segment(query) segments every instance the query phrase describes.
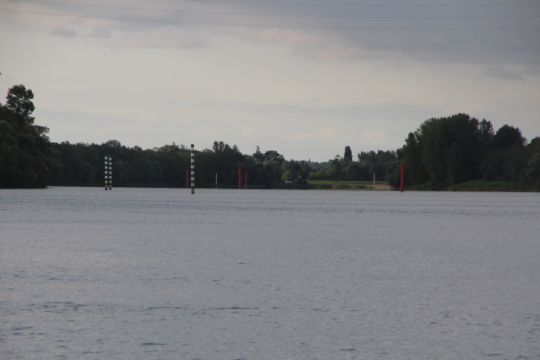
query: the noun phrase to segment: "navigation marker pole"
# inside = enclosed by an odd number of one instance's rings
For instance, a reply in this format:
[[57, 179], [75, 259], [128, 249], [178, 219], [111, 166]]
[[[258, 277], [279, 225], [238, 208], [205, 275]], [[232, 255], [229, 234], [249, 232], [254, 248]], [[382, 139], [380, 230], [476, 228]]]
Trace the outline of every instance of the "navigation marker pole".
[[108, 157], [106, 154], [104, 157], [104, 190], [107, 191], [108, 189]]
[[112, 157], [107, 155], [105, 155], [104, 160], [104, 189], [107, 190], [112, 190]]
[[112, 158], [113, 157], [109, 156], [109, 186], [109, 190], [112, 190], [112, 162]]
[[403, 192], [404, 190], [404, 176], [405, 168], [403, 163], [401, 163], [400, 166], [400, 191]]
[[191, 144], [190, 162], [191, 164], [191, 194], [195, 194], [195, 159], [194, 148], [194, 144]]
[[237, 188], [240, 189], [242, 188], [243, 181], [242, 180], [242, 172], [240, 164], [238, 164], [237, 167]]

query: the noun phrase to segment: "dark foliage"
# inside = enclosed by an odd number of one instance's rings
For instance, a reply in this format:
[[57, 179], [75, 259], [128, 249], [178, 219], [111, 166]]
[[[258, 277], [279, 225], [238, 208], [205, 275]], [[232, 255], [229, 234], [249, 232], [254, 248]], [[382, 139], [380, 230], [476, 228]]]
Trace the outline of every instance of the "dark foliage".
[[387, 181], [389, 176], [398, 163], [396, 152], [390, 151], [378, 151], [362, 152], [358, 154], [358, 161], [353, 161], [352, 155], [349, 160], [349, 153], [353, 153], [348, 145], [345, 149], [344, 158], [338, 156], [326, 163], [316, 164], [311, 165], [316, 169], [311, 175], [311, 179], [322, 180], [337, 180], [372, 181], [374, 173], [379, 181]]
[[[440, 189], [456, 184], [472, 180], [483, 179], [489, 181], [510, 181], [515, 189], [538, 189], [538, 163], [540, 156], [540, 146], [537, 138], [527, 145], [519, 129], [505, 124], [494, 134], [492, 123], [485, 120], [480, 121], [465, 114], [458, 114], [449, 117], [426, 120], [416, 132], [409, 134], [403, 147], [398, 150], [398, 157], [405, 163], [407, 171], [406, 177], [408, 185], [417, 185], [429, 183], [432, 189]], [[391, 182], [397, 186], [400, 171], [396, 169], [391, 177]]]
[[[253, 155], [242, 154], [238, 148], [220, 141], [214, 142], [211, 148], [196, 152], [196, 179], [198, 187], [214, 187], [217, 174], [218, 187], [236, 187], [239, 168], [243, 178], [247, 177], [249, 187], [264, 188], [287, 187], [306, 187], [308, 179], [333, 180], [371, 180], [375, 173], [378, 181], [386, 180], [396, 187], [399, 181], [399, 165], [402, 161], [406, 167], [406, 181], [409, 186], [420, 185], [424, 188], [443, 189], [472, 180], [508, 182], [514, 190], [540, 190], [540, 138], [535, 138], [528, 144], [518, 128], [504, 124], [496, 133], [491, 123], [485, 120], [480, 121], [465, 114], [459, 114], [448, 117], [427, 120], [414, 132], [409, 134], [403, 147], [397, 151], [359, 152], [357, 161], [353, 160], [351, 147], [346, 145], [343, 158], [339, 156], [325, 163], [287, 160], [275, 150], [261, 152], [258, 146]], [[114, 186], [186, 187], [186, 174], [189, 168], [190, 152], [185, 146], [173, 144], [151, 149], [124, 146], [114, 139], [102, 144], [68, 143], [51, 144], [47, 136], [48, 129], [34, 124], [33, 92], [22, 85], [17, 85], [9, 89], [5, 105], [0, 104], [0, 187], [43, 187], [49, 185], [100, 186], [104, 183], [104, 156], [108, 155], [113, 157], [113, 182]]]
[[51, 145], [47, 136], [48, 129], [34, 124], [34, 119], [31, 115], [34, 109], [32, 91], [27, 89], [22, 85], [17, 85], [9, 89], [6, 105], [0, 104], [0, 187], [6, 188], [25, 188], [46, 187], [49, 176], [58, 166]]
[[[174, 144], [152, 149], [144, 150], [138, 147], [128, 147], [121, 145], [117, 140], [112, 140], [100, 145], [94, 144], [72, 144], [65, 142], [54, 145], [62, 164], [61, 171], [57, 172], [50, 181], [50, 185], [73, 185], [98, 186], [103, 184], [103, 159], [106, 154], [113, 157], [113, 186], [183, 187], [186, 185], [185, 174], [189, 167], [190, 155], [190, 150], [185, 147]], [[282, 184], [282, 175], [285, 161], [282, 155], [275, 151], [268, 151], [262, 154], [259, 150], [253, 155], [243, 155], [236, 146], [231, 146], [223, 142], [215, 141], [212, 148], [195, 152], [196, 168], [196, 182], [198, 187], [214, 187], [217, 173], [219, 187], [236, 187], [237, 181], [237, 171], [239, 166], [243, 174], [248, 173], [248, 187], [274, 187]]]
[[348, 163], [349, 163], [353, 160], [352, 151], [350, 146], [346, 146], [344, 151], [344, 155], [343, 160]]

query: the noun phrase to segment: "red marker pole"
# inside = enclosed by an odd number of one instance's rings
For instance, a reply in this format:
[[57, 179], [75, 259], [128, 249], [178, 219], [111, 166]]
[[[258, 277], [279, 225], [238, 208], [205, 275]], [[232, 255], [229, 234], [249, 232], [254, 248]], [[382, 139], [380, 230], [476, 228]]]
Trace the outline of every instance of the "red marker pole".
[[242, 172], [241, 167], [242, 166], [238, 165], [237, 172], [237, 185], [238, 189], [241, 189], [242, 187]]
[[244, 174], [244, 189], [247, 189], [248, 187], [248, 174], [247, 169]]
[[404, 170], [404, 165], [402, 162], [400, 165], [400, 191], [403, 192], [404, 190], [404, 174], [405, 168]]

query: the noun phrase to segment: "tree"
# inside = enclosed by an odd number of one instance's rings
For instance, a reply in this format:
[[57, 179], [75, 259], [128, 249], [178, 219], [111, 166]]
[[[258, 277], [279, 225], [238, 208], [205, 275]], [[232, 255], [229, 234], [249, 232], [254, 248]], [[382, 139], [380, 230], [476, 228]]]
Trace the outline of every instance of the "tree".
[[[407, 168], [407, 183], [412, 184], [420, 184], [426, 182], [428, 179], [427, 172], [423, 164], [422, 155], [422, 146], [420, 143], [420, 135], [417, 131], [416, 133], [409, 133], [409, 134], [405, 141], [405, 145], [397, 151], [399, 159], [404, 162]], [[398, 167], [394, 167], [394, 173]]]
[[291, 160], [284, 163], [283, 166], [282, 180], [286, 182], [290, 182], [299, 185], [307, 185], [307, 180], [311, 172], [308, 162], [294, 161]]
[[351, 180], [370, 180], [373, 178], [373, 174], [376, 173], [378, 179], [384, 179], [388, 180], [388, 171], [392, 166], [393, 163], [397, 161], [396, 153], [393, 151], [386, 151], [378, 150], [377, 152], [373, 151], [358, 153], [358, 167], [355, 163], [351, 164], [347, 170], [350, 172]]
[[47, 136], [48, 128], [32, 124], [34, 119], [30, 115], [34, 109], [32, 101], [33, 93], [22, 85], [17, 85], [10, 89], [7, 96], [8, 104], [4, 105], [0, 104], [0, 187], [45, 187], [52, 172], [59, 166]]
[[251, 156], [257, 161], [261, 161], [260, 162], [264, 161], [265, 158], [263, 153], [260, 150], [260, 148], [257, 144], [256, 149], [255, 153]]
[[420, 184], [430, 180], [432, 188], [441, 188], [452, 184], [474, 179], [480, 177], [480, 165], [484, 157], [485, 149], [488, 145], [492, 130], [491, 123], [485, 121], [481, 122], [465, 114], [458, 114], [443, 118], [435, 118], [425, 121], [415, 133], [411, 133], [406, 140], [406, 144], [398, 152], [400, 158], [405, 164], [407, 168], [407, 178], [409, 184]]
[[481, 141], [484, 145], [486, 147], [490, 146], [493, 141], [494, 133], [494, 131], [493, 126], [491, 122], [484, 119], [479, 123], [479, 134]]
[[496, 133], [493, 139], [493, 143], [494, 147], [503, 149], [515, 146], [523, 146], [525, 143], [525, 139], [522, 135], [520, 129], [507, 125], [503, 125]]
[[533, 189], [537, 191], [540, 191], [540, 151], [532, 156], [528, 162], [527, 171], [526, 175], [527, 173], [528, 180]]
[[6, 108], [11, 111], [20, 116], [26, 120], [30, 123], [33, 122], [34, 119], [30, 117], [35, 108], [32, 101], [34, 97], [32, 90], [26, 89], [24, 85], [15, 85], [9, 89], [6, 99]]
[[344, 168], [343, 163], [344, 163], [342, 159], [339, 155], [336, 155], [334, 159], [330, 161], [330, 169], [329, 174], [332, 179], [339, 180], [343, 180], [344, 176]]
[[269, 150], [264, 153], [264, 157], [265, 161], [273, 161], [278, 163], [281, 165], [284, 161], [285, 160], [283, 155], [282, 155], [278, 152], [274, 150]]
[[344, 154], [343, 159], [345, 163], [350, 163], [352, 160], [352, 153], [351, 148], [350, 146], [346, 146], [344, 152]]

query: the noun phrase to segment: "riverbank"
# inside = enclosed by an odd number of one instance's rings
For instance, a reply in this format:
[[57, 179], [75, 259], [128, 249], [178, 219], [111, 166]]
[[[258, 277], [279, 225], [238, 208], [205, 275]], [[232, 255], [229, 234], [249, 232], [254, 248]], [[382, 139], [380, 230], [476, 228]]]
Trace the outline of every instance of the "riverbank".
[[349, 181], [327, 180], [308, 180], [308, 188], [318, 190], [363, 190], [384, 191], [388, 191], [393, 189], [388, 183], [381, 182], [359, 181]]
[[433, 189], [431, 183], [426, 183], [410, 187], [409, 190], [420, 191], [430, 191], [434, 190], [439, 191], [474, 192], [538, 192], [540, 189], [528, 188], [514, 184], [508, 181], [495, 181], [475, 180], [465, 182], [448, 186], [438, 189]]
[[[304, 190], [308, 189], [313, 190], [353, 190], [376, 191], [388, 191], [397, 190], [389, 184], [384, 182], [380, 182], [360, 181], [317, 180], [308, 180], [307, 184], [281, 184], [268, 187], [257, 185], [248, 185], [248, 189], [272, 190]], [[405, 191], [444, 191], [467, 192], [539, 192], [540, 189], [533, 189], [520, 187], [510, 182], [502, 181], [494, 181], [474, 180], [441, 188], [433, 189], [431, 184], [427, 183], [411, 186], [406, 186]], [[126, 186], [112, 186], [114, 187], [131, 188], [170, 188], [166, 187], [141, 185]], [[47, 187], [56, 187], [60, 186], [67, 187], [102, 187], [102, 185], [96, 184], [82, 186], [80, 185], [50, 185]], [[236, 187], [219, 185], [218, 189], [236, 189]], [[16, 187], [3, 189], [18, 189]], [[19, 189], [25, 189], [24, 186]]]
[[[406, 190], [411, 191], [445, 191], [468, 192], [538, 192], [539, 189], [524, 188], [507, 181], [495, 181], [473, 180], [441, 188], [434, 189], [430, 183], [426, 183], [413, 186], [406, 186]], [[375, 183], [368, 181], [347, 181], [325, 180], [308, 180], [308, 188], [318, 190], [365, 190], [386, 191], [395, 190], [390, 184], [382, 182]]]

